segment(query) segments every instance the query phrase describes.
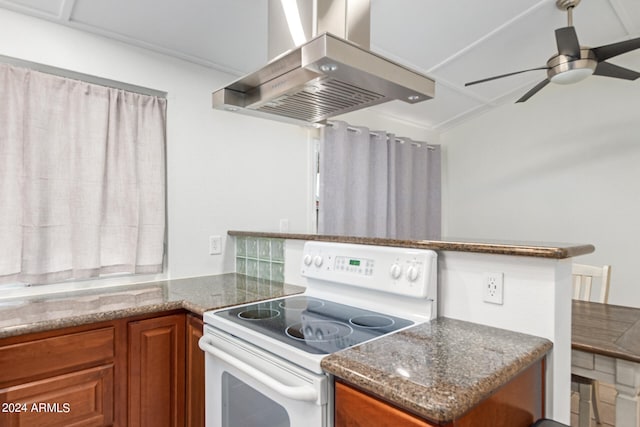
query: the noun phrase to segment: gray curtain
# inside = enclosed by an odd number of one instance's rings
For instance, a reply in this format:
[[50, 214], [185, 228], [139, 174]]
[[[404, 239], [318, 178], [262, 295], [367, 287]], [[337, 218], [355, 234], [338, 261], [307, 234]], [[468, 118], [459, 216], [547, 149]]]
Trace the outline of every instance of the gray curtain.
[[320, 176], [318, 232], [322, 234], [360, 236], [405, 239], [439, 239], [441, 234], [441, 186], [440, 147], [414, 141], [381, 131], [371, 131], [365, 127], [356, 127], [337, 121], [324, 129], [320, 147]]
[[165, 140], [166, 100], [64, 78], [0, 63], [0, 216], [0, 282], [50, 283], [70, 279], [84, 279], [106, 273], [153, 273], [162, 271], [165, 227]]

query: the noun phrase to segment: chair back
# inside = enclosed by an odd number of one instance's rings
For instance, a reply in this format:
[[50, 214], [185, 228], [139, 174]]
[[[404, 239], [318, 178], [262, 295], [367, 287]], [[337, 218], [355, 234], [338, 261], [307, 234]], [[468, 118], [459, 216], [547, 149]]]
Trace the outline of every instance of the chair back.
[[[581, 264], [573, 264], [572, 268], [573, 284], [573, 299], [598, 302], [601, 303], [608, 303], [611, 269], [611, 265], [605, 265], [601, 267]], [[594, 283], [594, 279], [600, 283], [599, 293], [592, 298], [592, 290]]]

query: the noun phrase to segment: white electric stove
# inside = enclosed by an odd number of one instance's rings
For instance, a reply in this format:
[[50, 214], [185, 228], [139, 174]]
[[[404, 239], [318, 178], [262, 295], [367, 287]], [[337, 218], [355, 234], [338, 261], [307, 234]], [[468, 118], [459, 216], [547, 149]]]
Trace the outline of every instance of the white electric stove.
[[204, 313], [205, 330], [199, 346], [206, 352], [206, 423], [208, 427], [244, 426], [248, 427], [281, 426], [327, 427], [332, 425], [332, 380], [321, 370], [320, 361], [327, 355], [433, 319], [437, 313], [437, 257], [434, 251], [405, 248], [318, 242], [307, 242], [304, 247], [300, 271], [307, 281], [306, 291], [301, 294]]

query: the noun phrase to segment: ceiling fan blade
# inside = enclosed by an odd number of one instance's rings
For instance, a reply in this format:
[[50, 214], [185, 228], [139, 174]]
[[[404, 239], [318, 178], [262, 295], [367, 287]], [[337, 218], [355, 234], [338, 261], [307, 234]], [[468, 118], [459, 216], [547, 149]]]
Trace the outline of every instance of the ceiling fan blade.
[[629, 69], [625, 68], [606, 62], [599, 62], [593, 74], [603, 76], [623, 79], [630, 80], [635, 80], [640, 77], [640, 73]]
[[604, 61], [608, 59], [627, 52], [640, 48], [640, 38], [633, 39], [593, 48], [592, 51], [596, 56], [599, 61]]
[[545, 79], [530, 90], [524, 95], [519, 99], [515, 102], [517, 103], [524, 102], [526, 101], [535, 94], [547, 85], [550, 81], [549, 79]]
[[547, 70], [550, 68], [546, 66], [543, 67], [540, 67], [524, 70], [509, 73], [495, 76], [479, 80], [466, 83], [465, 82], [465, 86], [468, 86], [486, 82], [505, 77], [536, 70]]
[[555, 31], [558, 53], [564, 55], [576, 58], [580, 58], [580, 47], [575, 29], [573, 26], [569, 26], [556, 29]]

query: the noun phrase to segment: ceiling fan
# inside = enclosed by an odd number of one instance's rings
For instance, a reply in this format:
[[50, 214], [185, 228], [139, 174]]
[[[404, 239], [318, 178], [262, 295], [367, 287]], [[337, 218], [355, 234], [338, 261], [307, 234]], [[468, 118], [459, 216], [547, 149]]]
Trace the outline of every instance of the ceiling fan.
[[524, 102], [543, 88], [550, 82], [565, 84], [574, 83], [584, 79], [593, 74], [603, 76], [631, 80], [635, 80], [640, 76], [638, 72], [606, 62], [606, 60], [627, 52], [640, 48], [640, 37], [594, 48], [580, 47], [572, 19], [572, 10], [579, 4], [581, 0], [556, 0], [556, 6], [560, 9], [566, 11], [568, 15], [568, 26], [556, 29], [555, 33], [558, 52], [548, 60], [545, 66], [509, 73], [466, 83], [465, 86], [473, 85], [534, 70], [547, 70], [547, 78], [539, 83], [515, 102]]

